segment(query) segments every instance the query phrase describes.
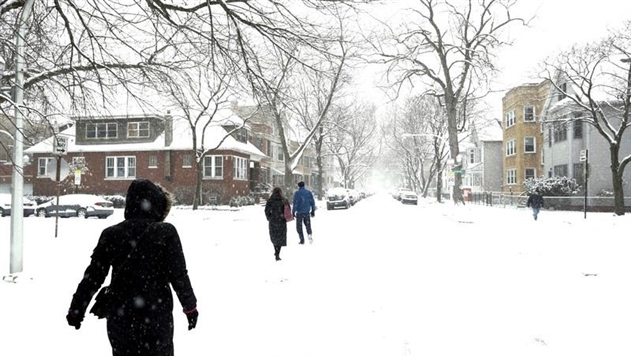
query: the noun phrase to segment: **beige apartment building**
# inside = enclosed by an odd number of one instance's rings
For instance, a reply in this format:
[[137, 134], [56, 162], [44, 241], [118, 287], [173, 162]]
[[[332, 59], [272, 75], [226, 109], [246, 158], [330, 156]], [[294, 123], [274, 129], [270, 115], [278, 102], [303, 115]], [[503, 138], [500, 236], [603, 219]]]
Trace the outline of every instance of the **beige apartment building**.
[[506, 193], [520, 194], [524, 191], [523, 182], [529, 178], [541, 177], [544, 173], [543, 168], [542, 153], [543, 135], [541, 114], [549, 92], [549, 81], [544, 81], [540, 83], [529, 83], [518, 86], [508, 91], [502, 99], [503, 124], [503, 135], [504, 151], [503, 165], [504, 173], [502, 191]]

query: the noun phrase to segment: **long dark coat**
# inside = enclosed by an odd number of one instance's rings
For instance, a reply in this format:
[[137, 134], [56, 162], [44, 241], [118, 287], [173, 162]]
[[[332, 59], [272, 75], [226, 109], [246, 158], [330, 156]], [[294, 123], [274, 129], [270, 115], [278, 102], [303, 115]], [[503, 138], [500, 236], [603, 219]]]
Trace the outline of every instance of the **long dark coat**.
[[[169, 198], [163, 194], [162, 190], [149, 181], [138, 179], [131, 183], [126, 199], [125, 218], [123, 222], [107, 228], [103, 231], [91, 257], [91, 261], [73, 297], [70, 309], [78, 311], [82, 316], [94, 294], [101, 287], [112, 266], [112, 279], [117, 279], [113, 287], [120, 299], [118, 306], [107, 318], [107, 331], [114, 355], [173, 355], [173, 309], [172, 286], [184, 310], [195, 309], [197, 303], [187, 271], [185, 259], [177, 229], [172, 225], [163, 221], [170, 208]], [[117, 275], [135, 244], [139, 244], [130, 263], [121, 271], [125, 274]], [[138, 240], [146, 229], [145, 234]]]
[[287, 223], [284, 214], [284, 205], [289, 203], [287, 200], [283, 198], [278, 194], [272, 194], [266, 203], [265, 210], [265, 214], [268, 221], [269, 229], [269, 233], [271, 241], [274, 246], [287, 246]]

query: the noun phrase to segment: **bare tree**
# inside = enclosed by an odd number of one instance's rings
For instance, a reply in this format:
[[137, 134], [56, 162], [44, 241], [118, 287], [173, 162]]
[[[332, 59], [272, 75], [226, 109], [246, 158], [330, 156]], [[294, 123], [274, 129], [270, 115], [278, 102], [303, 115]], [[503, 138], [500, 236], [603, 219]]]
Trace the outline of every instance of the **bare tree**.
[[395, 152], [410, 188], [421, 192], [426, 198], [432, 180], [436, 178], [437, 199], [440, 203], [442, 196], [442, 176], [449, 151], [447, 143], [447, 127], [444, 108], [434, 96], [421, 95], [407, 100], [403, 109], [395, 114], [393, 119], [387, 123], [383, 130], [387, 147]]
[[332, 124], [334, 127], [327, 136], [326, 143], [330, 152], [334, 155], [340, 169], [341, 180], [346, 188], [355, 188], [356, 182], [372, 168], [375, 162], [377, 145], [375, 141], [377, 138], [378, 128], [375, 115], [375, 107], [360, 100], [354, 100], [351, 104], [344, 106], [337, 106], [331, 116], [335, 117]]
[[[510, 0], [451, 1], [447, 0], [416, 0], [417, 6], [409, 10], [409, 16], [399, 29], [389, 28], [388, 40], [381, 42], [373, 41], [374, 50], [383, 58], [379, 61], [389, 66], [388, 75], [394, 79], [395, 88], [398, 93], [405, 84], [420, 86], [423, 92], [436, 96], [445, 107], [451, 159], [456, 160], [459, 154], [458, 133], [466, 128], [468, 118], [459, 110], [465, 107], [464, 102], [468, 97], [485, 95], [486, 86], [495, 68], [493, 61], [493, 50], [508, 43], [502, 40], [503, 31], [514, 23], [523, 23], [522, 19], [512, 17], [511, 10], [514, 1]], [[462, 193], [459, 189], [463, 178], [456, 174], [453, 192], [454, 202], [462, 201]]]
[[[193, 210], [197, 209], [202, 200], [202, 185], [204, 174], [204, 163], [205, 157], [221, 147], [224, 141], [233, 134], [243, 129], [250, 117], [256, 113], [256, 109], [244, 118], [231, 117], [225, 117], [230, 111], [230, 95], [233, 94], [230, 73], [219, 74], [216, 67], [214, 71], [210, 71], [209, 66], [200, 66], [196, 71], [192, 70], [181, 74], [182, 78], [175, 83], [165, 83], [165, 92], [169, 93], [168, 99], [185, 120], [191, 133], [192, 145], [196, 167], [196, 187], [193, 202]], [[217, 142], [207, 142], [206, 139], [210, 131], [218, 126], [222, 127], [220, 138]]]
[[[343, 73], [348, 55], [348, 50], [342, 32], [338, 33], [337, 54], [330, 50], [323, 52], [316, 52], [302, 48], [297, 48], [291, 53], [272, 48], [274, 56], [269, 56], [265, 62], [262, 57], [256, 59], [256, 81], [252, 84], [260, 101], [271, 109], [275, 122], [284, 155], [285, 169], [285, 188], [287, 189], [293, 186], [293, 172], [305, 150], [313, 141], [327, 115], [329, 108], [341, 86]], [[290, 105], [298, 93], [295, 89], [298, 78], [303, 78], [303, 73], [307, 73], [316, 71], [320, 77], [317, 82], [310, 82], [317, 86], [310, 89], [316, 96], [318, 102], [311, 114], [312, 120], [312, 125], [295, 150], [291, 150], [290, 144], [292, 129], [290, 113], [292, 113]], [[309, 63], [297, 60], [300, 50], [308, 51], [302, 56], [311, 58]], [[342, 26], [342, 20], [338, 23]]]
[[[621, 143], [629, 141], [627, 130], [631, 124], [631, 21], [626, 21], [620, 29], [611, 32], [609, 37], [599, 42], [585, 45], [576, 45], [545, 62], [546, 69], [542, 76], [550, 81], [553, 92], [566, 99], [550, 110], [545, 122], [574, 121], [578, 120], [594, 127], [596, 131], [609, 145], [610, 166], [614, 199], [614, 211], [616, 215], [625, 215], [623, 180], [624, 170], [631, 160], [631, 153], [621, 157]], [[568, 109], [572, 114], [567, 116]]]

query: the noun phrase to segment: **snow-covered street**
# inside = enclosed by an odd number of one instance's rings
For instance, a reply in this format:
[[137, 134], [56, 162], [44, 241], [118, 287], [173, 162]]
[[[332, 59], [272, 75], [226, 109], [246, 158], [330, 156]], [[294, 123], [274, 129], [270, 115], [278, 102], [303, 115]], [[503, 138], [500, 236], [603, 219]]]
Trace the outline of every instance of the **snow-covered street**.
[[[167, 220], [175, 225], [180, 233], [200, 313], [198, 327], [189, 332], [177, 301], [175, 315], [175, 355], [408, 355], [507, 356], [520, 355], [624, 356], [631, 355], [631, 214], [619, 217], [604, 213], [564, 212], [543, 210], [536, 222], [528, 210], [498, 207], [438, 205], [432, 201], [421, 201], [418, 206], [403, 205], [384, 193], [367, 198], [348, 210], [329, 211], [321, 207], [313, 220], [314, 244], [299, 245], [293, 222], [288, 227], [288, 246], [281, 251], [282, 262], [275, 262], [262, 206], [246, 206], [239, 211], [173, 210]], [[79, 331], [67, 325], [64, 315], [102, 229], [123, 219], [119, 210], [107, 220], [59, 219], [59, 236], [54, 238], [55, 218], [25, 218], [24, 275], [15, 283], [0, 282], [0, 356], [60, 355], [111, 355], [104, 322], [89, 314]], [[10, 218], [0, 218], [0, 274], [9, 274]]]

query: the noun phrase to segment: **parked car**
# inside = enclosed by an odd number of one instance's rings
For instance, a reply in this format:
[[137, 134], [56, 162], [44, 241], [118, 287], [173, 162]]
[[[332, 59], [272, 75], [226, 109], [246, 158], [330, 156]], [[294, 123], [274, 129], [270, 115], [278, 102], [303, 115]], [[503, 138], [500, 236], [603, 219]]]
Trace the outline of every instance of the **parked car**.
[[103, 220], [114, 213], [113, 203], [97, 195], [83, 194], [68, 194], [59, 197], [59, 206], [55, 197], [50, 201], [41, 204], [37, 206], [36, 211], [37, 215], [41, 217], [49, 217], [59, 215], [59, 217], [97, 217]]
[[[0, 196], [0, 216], [4, 217], [5, 216], [10, 216], [11, 214], [12, 194], [2, 193]], [[22, 200], [23, 202], [23, 216], [26, 217], [35, 214], [36, 202], [29, 199], [24, 196]]]
[[351, 203], [350, 196], [345, 188], [339, 187], [337, 188], [333, 188], [328, 190], [326, 194], [327, 210], [331, 210], [337, 207], [342, 207], [348, 209], [352, 205]]
[[355, 205], [359, 200], [359, 193], [354, 189], [346, 189], [347, 192], [351, 203], [351, 205]]
[[404, 204], [412, 204], [417, 205], [418, 203], [418, 196], [415, 192], [411, 191], [400, 191], [399, 194], [400, 198], [398, 199]]

